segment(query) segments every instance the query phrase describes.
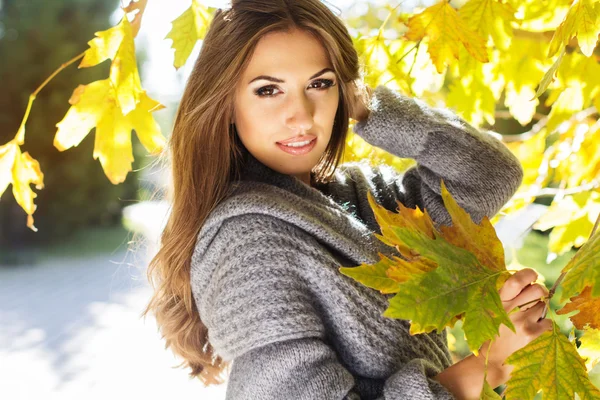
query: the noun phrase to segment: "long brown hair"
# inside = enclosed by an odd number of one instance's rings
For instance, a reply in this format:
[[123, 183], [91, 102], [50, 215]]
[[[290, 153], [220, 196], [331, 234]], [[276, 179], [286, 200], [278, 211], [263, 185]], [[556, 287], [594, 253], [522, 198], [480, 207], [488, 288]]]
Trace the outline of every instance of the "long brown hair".
[[241, 144], [232, 122], [235, 87], [249, 61], [258, 41], [267, 33], [298, 28], [312, 34], [323, 44], [339, 80], [340, 98], [330, 141], [319, 162], [313, 169], [315, 182], [322, 183], [330, 180], [342, 157], [348, 129], [353, 96], [363, 88], [362, 70], [352, 39], [342, 21], [320, 0], [233, 0], [230, 9], [216, 9], [179, 106], [168, 146], [169, 166], [172, 172], [172, 186], [169, 193], [171, 209], [168, 220], [160, 238], [160, 247], [148, 266], [148, 278], [154, 288], [154, 294], [142, 315], [151, 312], [155, 317], [167, 347], [184, 360], [180, 366], [191, 368], [190, 376], [200, 378], [205, 386], [223, 383], [221, 376], [230, 363], [221, 359], [208, 341], [208, 333], [193, 300], [190, 281], [190, 262], [199, 232], [209, 214], [217, 204], [230, 194], [231, 184], [239, 175], [243, 161]]

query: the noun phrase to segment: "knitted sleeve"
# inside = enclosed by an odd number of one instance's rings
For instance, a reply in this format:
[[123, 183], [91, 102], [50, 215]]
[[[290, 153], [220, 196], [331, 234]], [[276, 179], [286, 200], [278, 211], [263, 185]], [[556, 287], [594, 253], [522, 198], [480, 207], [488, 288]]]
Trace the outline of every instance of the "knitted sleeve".
[[[291, 231], [274, 225], [270, 231], [245, 228], [223, 259], [203, 293], [194, 293], [199, 300], [199, 310], [208, 329], [210, 342], [223, 359], [233, 361], [228, 381], [226, 400], [330, 399], [361, 399], [354, 389], [356, 382], [354, 376], [341, 362], [335, 350], [328, 341], [327, 332], [319, 302], [315, 300], [315, 288], [311, 288], [306, 279], [307, 270], [323, 268], [322, 260], [313, 252], [297, 247], [307, 239], [295, 236]], [[386, 380], [383, 399], [453, 399], [452, 395], [438, 382], [430, 378], [440, 372], [426, 360], [415, 359], [406, 364]]]
[[[235, 359], [233, 363], [226, 394], [226, 400], [250, 399], [263, 400], [289, 399], [300, 400], [333, 399], [346, 400], [361, 400], [360, 396], [354, 389], [354, 378], [339, 362], [335, 352], [323, 340], [316, 338], [304, 338], [273, 343], [253, 350]], [[386, 380], [383, 390], [383, 395], [374, 400], [397, 400], [401, 399], [422, 400], [451, 400], [455, 398], [442, 384], [430, 378], [438, 373], [426, 359], [412, 359]]]
[[369, 105], [370, 113], [368, 118], [355, 124], [353, 130], [367, 142], [401, 158], [413, 158], [418, 164], [404, 173], [401, 182], [397, 182], [398, 200], [407, 206], [426, 208], [436, 223], [448, 225], [452, 222], [442, 200], [440, 182], [443, 178], [446, 186], [459, 205], [469, 213], [475, 222], [479, 223], [484, 216], [493, 217], [513, 195], [521, 183], [523, 176], [523, 170], [518, 160], [503, 143], [490, 134], [479, 131], [449, 110], [430, 107], [421, 100], [405, 96], [381, 84], [374, 91]]

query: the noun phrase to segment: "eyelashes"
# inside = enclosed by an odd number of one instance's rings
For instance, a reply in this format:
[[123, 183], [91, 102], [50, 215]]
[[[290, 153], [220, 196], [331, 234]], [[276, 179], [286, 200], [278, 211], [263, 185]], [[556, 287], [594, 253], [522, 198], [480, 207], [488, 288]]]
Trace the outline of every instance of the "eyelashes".
[[[269, 85], [260, 88], [254, 91], [254, 94], [259, 97], [266, 98], [271, 97], [275, 97], [277, 94], [273, 94], [273, 90], [275, 90], [278, 88], [274, 85]], [[316, 83], [322, 83], [323, 85], [314, 89], [321, 91], [327, 90], [327, 89], [336, 85], [335, 81], [328, 79], [319, 79], [312, 82], [310, 87]]]

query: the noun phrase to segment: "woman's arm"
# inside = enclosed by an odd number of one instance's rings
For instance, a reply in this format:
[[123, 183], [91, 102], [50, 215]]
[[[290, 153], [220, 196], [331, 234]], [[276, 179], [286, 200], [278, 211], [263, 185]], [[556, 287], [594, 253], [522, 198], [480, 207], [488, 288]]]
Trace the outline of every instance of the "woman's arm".
[[[257, 219], [232, 219], [224, 224], [219, 232], [229, 232], [245, 240], [237, 240], [219, 262], [218, 270], [207, 287], [200, 291], [192, 279], [192, 289], [200, 314], [208, 329], [209, 339], [215, 350], [225, 360], [233, 360], [226, 396], [227, 400], [332, 399], [359, 400], [358, 380], [342, 362], [327, 337], [331, 334], [324, 322], [326, 316], [317, 305], [320, 301], [315, 289], [308, 286], [307, 274], [322, 274], [323, 260], [314, 252], [299, 251], [297, 242], [306, 240], [280, 224], [268, 225], [267, 216]], [[440, 372], [440, 367], [427, 359], [414, 359], [402, 365], [384, 382], [383, 392], [377, 400], [415, 399], [452, 400], [453, 396], [442, 384], [432, 378]], [[399, 343], [408, 356], [412, 352], [413, 342]], [[373, 353], [374, 360], [380, 355]]]
[[521, 183], [523, 175], [522, 167], [517, 159], [504, 144], [489, 134], [480, 132], [449, 110], [433, 108], [419, 100], [405, 96], [381, 84], [373, 91], [367, 111], [357, 110], [355, 116], [359, 119], [353, 130], [369, 143], [399, 157], [416, 159], [417, 165], [404, 174], [400, 190], [403, 194], [402, 202], [409, 207], [426, 208], [436, 222], [448, 225], [452, 222], [442, 202], [440, 181], [443, 179], [448, 189], [459, 205], [469, 213], [476, 223], [485, 216], [492, 217], [510, 199]]

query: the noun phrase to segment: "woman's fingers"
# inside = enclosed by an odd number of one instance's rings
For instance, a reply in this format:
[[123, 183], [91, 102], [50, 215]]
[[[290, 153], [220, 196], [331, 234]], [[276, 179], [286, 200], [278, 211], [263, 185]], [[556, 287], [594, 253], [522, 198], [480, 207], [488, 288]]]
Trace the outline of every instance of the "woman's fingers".
[[539, 277], [536, 271], [530, 268], [525, 268], [518, 271], [510, 277], [507, 280], [499, 291], [501, 300], [505, 302], [510, 301], [516, 298], [523, 289], [532, 282], [533, 282]]
[[548, 296], [549, 291], [544, 285], [538, 284], [531, 284], [524, 288], [518, 296], [508, 302], [504, 302], [504, 309], [508, 312], [512, 311], [515, 307], [520, 307], [520, 311], [523, 312], [531, 308], [536, 304], [534, 300], [540, 300], [544, 297]]

